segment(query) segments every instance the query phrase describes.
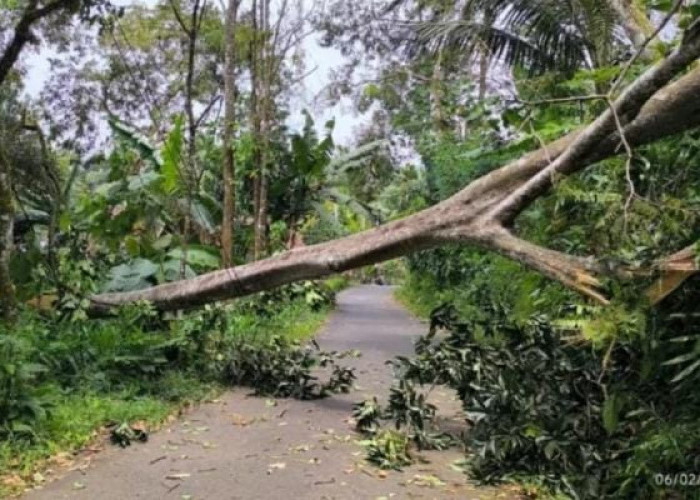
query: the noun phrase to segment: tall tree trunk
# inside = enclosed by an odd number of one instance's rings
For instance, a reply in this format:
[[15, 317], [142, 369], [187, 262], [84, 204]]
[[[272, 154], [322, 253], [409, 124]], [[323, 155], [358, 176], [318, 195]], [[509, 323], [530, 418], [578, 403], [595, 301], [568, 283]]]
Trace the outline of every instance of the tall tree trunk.
[[11, 183], [11, 170], [8, 159], [0, 143], [0, 317], [9, 322], [14, 316], [16, 305], [15, 291], [10, 274], [10, 261], [13, 243], [14, 207]]
[[199, 0], [195, 0], [190, 17], [190, 23], [186, 30], [187, 40], [187, 65], [185, 87], [185, 99], [184, 106], [188, 124], [187, 128], [188, 132], [188, 143], [187, 156], [188, 168], [190, 171], [189, 177], [194, 177], [196, 146], [197, 122], [194, 113], [194, 82], [195, 70], [196, 48], [198, 32], [199, 9], [200, 5]]
[[235, 215], [235, 158], [234, 154], [236, 90], [235, 74], [236, 68], [236, 45], [235, 34], [238, 5], [238, 0], [229, 0], [226, 14], [225, 31], [225, 59], [224, 82], [224, 120], [223, 143], [224, 158], [223, 167], [224, 197], [224, 208], [221, 235], [222, 263], [224, 268], [231, 267], [233, 254], [233, 238]]
[[440, 134], [446, 132], [449, 127], [448, 119], [446, 119], [443, 105], [444, 89], [443, 51], [439, 50], [436, 60], [434, 64], [430, 82], [430, 96], [431, 118], [433, 126]]
[[[548, 192], [554, 180], [573, 174], [612, 155], [620, 154], [621, 133], [633, 148], [700, 125], [700, 67], [673, 82], [669, 83], [700, 56], [700, 24], [686, 34], [680, 47], [634, 81], [607, 110], [589, 125], [476, 180], [447, 200], [413, 215], [355, 235], [321, 244], [295, 249], [280, 255], [229, 270], [213, 272], [182, 282], [166, 284], [135, 292], [99, 295], [92, 298], [91, 314], [104, 313], [119, 305], [141, 300], [151, 301], [158, 309], [167, 310], [195, 307], [210, 302], [246, 295], [303, 279], [312, 279], [390, 259], [413, 252], [450, 243], [466, 243], [497, 252], [521, 263], [601, 303], [606, 303], [597, 275], [631, 279], [640, 270], [622, 268], [611, 269], [594, 257], [570, 255], [532, 244], [511, 233], [515, 218], [535, 200]], [[652, 269], [675, 269], [665, 259], [660, 259]], [[618, 116], [622, 118], [622, 133], [616, 126]]]
[[487, 81], [489, 65], [489, 61], [488, 48], [483, 44], [481, 50], [479, 54], [479, 70], [478, 93], [478, 98], [481, 102], [485, 98], [487, 89]]
[[254, 141], [253, 150], [253, 224], [254, 239], [253, 258], [257, 261], [261, 255], [261, 246], [259, 216], [260, 212], [262, 169], [261, 123], [262, 119], [261, 112], [261, 71], [262, 64], [259, 18], [260, 3], [256, 0], [252, 0], [252, 33], [250, 49], [251, 94], [250, 105], [250, 118]]
[[184, 179], [187, 208], [183, 227], [181, 247], [182, 253], [180, 274], [183, 280], [185, 276], [188, 257], [188, 243], [190, 235], [193, 200], [196, 191], [198, 179], [197, 172], [196, 149], [196, 143], [198, 124], [194, 112], [194, 84], [197, 42], [200, 22], [204, 14], [202, 5], [199, 0], [195, 0], [190, 17], [189, 27], [184, 25], [173, 3], [173, 8], [187, 37], [187, 66], [185, 86], [184, 107], [187, 119], [187, 129], [188, 133], [186, 165]]
[[264, 37], [260, 46], [260, 85], [259, 108], [260, 118], [260, 143], [259, 188], [256, 239], [256, 249], [257, 259], [266, 254], [268, 249], [267, 237], [268, 223], [268, 190], [269, 182], [267, 169], [269, 161], [269, 152], [272, 112], [272, 82], [273, 76], [271, 72], [273, 61], [272, 47], [270, 45], [270, 0], [260, 0], [260, 27]]
[[[478, 56], [479, 60], [478, 99], [482, 100], [485, 98], [487, 90], [487, 82], [490, 60], [489, 48], [487, 43], [482, 40], [479, 46], [479, 52]], [[494, 15], [489, 8], [483, 13], [484, 19], [484, 24], [487, 26], [492, 26], [494, 22]]]

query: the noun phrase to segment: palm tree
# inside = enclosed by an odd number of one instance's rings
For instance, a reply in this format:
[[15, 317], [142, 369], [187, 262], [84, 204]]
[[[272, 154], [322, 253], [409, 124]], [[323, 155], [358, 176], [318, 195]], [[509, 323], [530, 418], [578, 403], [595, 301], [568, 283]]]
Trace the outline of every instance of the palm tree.
[[[550, 70], [572, 71], [581, 68], [595, 68], [609, 64], [614, 54], [614, 48], [634, 45], [622, 28], [621, 10], [614, 7], [617, 0], [468, 0], [463, 3], [455, 2], [452, 9], [431, 9], [431, 19], [411, 24], [415, 35], [407, 43], [408, 53], [417, 54], [421, 52], [436, 53], [447, 51], [458, 54], [466, 54], [470, 57], [485, 54], [490, 61], [499, 60], [510, 66], [520, 66], [535, 74]], [[390, 9], [396, 9], [404, 1], [400, 0], [390, 4]]]

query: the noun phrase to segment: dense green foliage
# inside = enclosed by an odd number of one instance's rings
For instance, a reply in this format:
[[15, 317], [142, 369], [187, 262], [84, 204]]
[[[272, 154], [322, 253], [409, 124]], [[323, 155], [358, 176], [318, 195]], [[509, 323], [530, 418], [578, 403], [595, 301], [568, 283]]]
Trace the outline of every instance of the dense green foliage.
[[[596, 119], [624, 87], [679, 43], [683, 30], [700, 19], [698, 1], [638, 0], [418, 0], [281, 2], [270, 20], [269, 1], [240, 5], [234, 33], [224, 33], [226, 6], [200, 0], [164, 1], [115, 9], [100, 1], [53, 2], [61, 11], [23, 26], [18, 20], [47, 2], [0, 1], [0, 62], [15, 41], [56, 43], [64, 57], [52, 57], [42, 96], [27, 95], [25, 63], [11, 61], [0, 84], [0, 352], [0, 473], [16, 472], [26, 479], [48, 456], [85, 445], [106, 425], [120, 446], [143, 437], [131, 424], [137, 419], [155, 425], [188, 401], [199, 401], [223, 385], [243, 385], [260, 395], [313, 399], [349, 390], [355, 375], [339, 361], [353, 353], [327, 353], [304, 343], [323, 319], [344, 279], [328, 284], [298, 283], [229, 304], [212, 304], [197, 312], [162, 313], [137, 303], [106, 319], [88, 319], [90, 298], [94, 293], [132, 291], [179, 280], [362, 231], [441, 202], [481, 176]], [[700, 326], [700, 281], [696, 275], [652, 308], [647, 290], [658, 274], [640, 271], [682, 248], [693, 248], [700, 261], [700, 133], [694, 130], [632, 150], [621, 143], [619, 154], [566, 178], [554, 178], [551, 191], [533, 201], [508, 229], [523, 240], [573, 256], [594, 256], [603, 270], [599, 290], [611, 303], [599, 306], [513, 260], [475, 248], [447, 246], [354, 272], [359, 282], [404, 283], [398, 296], [419, 315], [431, 318], [431, 331], [417, 342], [415, 356], [392, 360], [398, 378], [382, 407], [375, 398], [356, 405], [354, 415], [372, 463], [396, 470], [413, 461], [412, 449], [443, 449], [458, 441], [435, 426], [436, 409], [424, 388], [443, 383], [457, 392], [470, 428], [464, 437], [469, 474], [485, 482], [525, 481], [546, 491], [578, 498], [676, 498], [689, 492], [660, 488], [658, 474], [700, 473]], [[302, 41], [313, 28], [344, 58], [326, 89], [333, 103], [351, 95], [357, 110], [371, 113], [371, 122], [356, 132], [351, 148], [334, 141], [335, 119], [318, 127], [310, 113], [296, 109], [307, 72]], [[76, 13], [101, 27], [90, 31], [69, 22]], [[669, 23], [658, 39], [645, 40], [664, 16]], [[233, 123], [223, 123], [219, 107], [232, 112]], [[106, 147], [95, 144], [108, 131]]]
[[[522, 323], [515, 322], [508, 307], [489, 302], [481, 304], [488, 316], [487, 321], [461, 318], [452, 305], [435, 309], [431, 319], [431, 334], [417, 341], [415, 358], [399, 358], [395, 364], [402, 379], [396, 390], [404, 391], [408, 381], [423, 385], [444, 384], [454, 389], [462, 402], [470, 429], [466, 436], [469, 469], [473, 477], [486, 481], [532, 478], [553, 489], [582, 498], [650, 498], [661, 493], [654, 479], [657, 473], [677, 473], [697, 469], [698, 432], [696, 383], [698, 375], [682, 377], [672, 361], [679, 351], [675, 345], [678, 320], [656, 321], [643, 337], [619, 343], [606, 354], [562, 338], [556, 325], [543, 316], [535, 316]], [[437, 328], [447, 329], [447, 336], [436, 335]], [[398, 426], [405, 423], [392, 414]], [[651, 458], [650, 448], [659, 454]], [[403, 407], [417, 408], [414, 402]]]
[[[697, 315], [700, 281], [693, 278], [656, 308], [649, 308], [644, 293], [649, 281], [628, 282], [611, 279], [604, 284], [614, 303], [606, 308], [589, 304], [568, 290], [504, 258], [473, 249], [445, 247], [408, 258], [409, 275], [398, 297], [421, 316], [432, 314], [433, 326], [447, 329], [447, 336], [432, 333], [417, 343], [415, 358], [398, 360], [402, 385], [443, 383], [455, 389], [462, 401], [470, 428], [465, 440], [470, 475], [487, 482], [514, 480], [528, 482], [578, 498], [664, 498], [693, 493], [688, 489], [665, 488], [657, 483], [658, 475], [697, 471], [700, 446], [697, 421], [700, 404], [697, 391], [700, 373]], [[572, 254], [601, 256], [611, 265], [641, 266], [697, 240], [700, 233], [698, 171], [694, 167], [699, 150], [696, 132], [684, 136], [636, 150], [627, 172], [624, 159], [611, 159], [573, 179], [558, 182], [552, 195], [535, 203], [517, 222], [518, 234], [531, 241]], [[505, 110], [502, 119], [531, 129], [516, 140], [492, 149], [448, 138], [425, 139], [423, 151], [429, 188], [436, 199], [443, 199], [488, 168], [533, 146], [532, 141], [571, 129], [585, 113], [595, 112], [595, 103], [575, 107], [551, 105], [526, 111], [517, 108]], [[570, 80], [556, 83], [545, 78], [528, 81], [522, 93], [550, 91], [553, 97], [575, 92], [595, 81], [602, 73], [580, 73]], [[487, 121], [472, 130], [475, 135], [497, 133]], [[628, 174], [636, 188], [630, 195]]]
[[[469, 474], [485, 482], [514, 481], [536, 484], [540, 491], [581, 498], [678, 498], [694, 496], [693, 489], [658, 485], [658, 474], [695, 473], [700, 455], [698, 432], [700, 357], [697, 317], [700, 281], [695, 277], [658, 305], [650, 309], [645, 293], [653, 276], [631, 281], [609, 278], [602, 285], [612, 305], [595, 306], [569, 290], [508, 259], [473, 248], [449, 246], [407, 257], [408, 274], [397, 297], [418, 315], [434, 319], [431, 333], [417, 343], [415, 357], [395, 360], [399, 375], [385, 409], [370, 400], [356, 406], [357, 429], [368, 434], [370, 461], [401, 466], [380, 451], [387, 447], [371, 439], [381, 431], [380, 420], [389, 418], [418, 449], [450, 442], [441, 438], [425, 396], [433, 384], [446, 384], [459, 394], [470, 429], [464, 436]], [[406, 75], [403, 68], [386, 67], [383, 82], [366, 87], [361, 103], [380, 102], [391, 125], [412, 139], [425, 167], [420, 198], [429, 204], [444, 200], [478, 177], [586, 123], [605, 109], [604, 101], [565, 99], [605, 91], [619, 74], [619, 67], [610, 59], [622, 47], [604, 37], [595, 41], [605, 53], [595, 60], [595, 69], [555, 71], [532, 77], [533, 65], [515, 63], [517, 99], [506, 103], [499, 97], [477, 99], [475, 86], [450, 65], [456, 62], [445, 54], [445, 76], [437, 91]], [[700, 236], [700, 179], [697, 164], [700, 152], [697, 132], [692, 132], [634, 150], [632, 156], [608, 159], [571, 178], [557, 180], [551, 194], [536, 201], [517, 220], [512, 230], [525, 240], [573, 255], [594, 255], [609, 266], [642, 267], [697, 241]], [[432, 49], [477, 46], [478, 23], [425, 24], [425, 38], [435, 37]], [[541, 29], [562, 29], [554, 15], [576, 4], [545, 10], [547, 2], [519, 2], [511, 14], [541, 25], [529, 25], [523, 32], [534, 40], [548, 41]], [[423, 51], [410, 68], [427, 79], [434, 75], [432, 61]], [[450, 2], [428, 2], [426, 6], [445, 6], [436, 16], [454, 16]], [[440, 129], [436, 120], [436, 95], [447, 123]], [[629, 79], [642, 70], [641, 63], [625, 76]], [[536, 54], [520, 53], [534, 65]], [[509, 2], [495, 2], [498, 7], [509, 8]], [[551, 43], [570, 43], [562, 37]]]

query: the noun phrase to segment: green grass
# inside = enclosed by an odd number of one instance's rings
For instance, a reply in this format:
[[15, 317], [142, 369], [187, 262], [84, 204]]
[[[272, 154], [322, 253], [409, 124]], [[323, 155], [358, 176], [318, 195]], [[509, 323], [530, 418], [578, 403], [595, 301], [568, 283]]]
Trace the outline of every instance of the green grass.
[[444, 292], [440, 291], [437, 285], [426, 279], [419, 279], [409, 276], [395, 292], [395, 298], [414, 315], [420, 318], [425, 319], [430, 316], [430, 312], [444, 302], [449, 299]]
[[[105, 425], [111, 423], [142, 421], [150, 428], [157, 427], [184, 406], [212, 397], [223, 389], [217, 382], [185, 366], [166, 369], [161, 375], [151, 377], [140, 374], [125, 374], [123, 379], [104, 381], [98, 375], [82, 374], [67, 385], [45, 380], [44, 393], [49, 392], [51, 404], [48, 415], [33, 425], [34, 439], [11, 439], [0, 442], [0, 497], [21, 492], [22, 486], [20, 479], [30, 484], [34, 473], [46, 467], [49, 459], [57, 454], [79, 450], [100, 437], [97, 431]], [[332, 308], [327, 306], [314, 311], [301, 299], [280, 305], [273, 315], [261, 317], [251, 313], [233, 311], [228, 318], [228, 326], [223, 334], [228, 338], [245, 337], [247, 341], [263, 341], [274, 335], [280, 335], [290, 340], [304, 341], [313, 336], [323, 324]], [[98, 351], [106, 360], [115, 355], [113, 337], [118, 329], [114, 323], [105, 323], [104, 326], [90, 326], [91, 330], [88, 334], [66, 333], [71, 336], [68, 352], [82, 349]], [[144, 344], [144, 335], [169, 336], [168, 332], [139, 332], [137, 327], [134, 331], [122, 331], [122, 341], [137, 345]], [[28, 326], [21, 335], [37, 344], [36, 349], [42, 349], [40, 334]], [[12, 478], [6, 485], [3, 479]]]
[[[41, 421], [35, 428], [36, 437], [32, 441], [14, 440], [0, 442], [0, 497], [20, 493], [22, 484], [3, 484], [3, 477], [17, 476], [31, 485], [33, 473], [43, 469], [50, 458], [60, 453], [76, 451], [103, 437], [98, 430], [107, 424], [114, 423], [142, 421], [149, 428], [157, 428], [171, 415], [188, 404], [198, 402], [214, 395], [221, 391], [218, 386], [200, 381], [195, 378], [176, 375], [164, 377], [159, 383], [163, 393], [139, 396], [134, 395], [138, 388], [128, 389], [112, 393], [80, 392], [59, 396], [50, 410], [49, 416]], [[171, 398], [176, 392], [180, 397]]]
[[328, 278], [323, 283], [333, 292], [338, 292], [346, 288], [351, 284], [350, 280], [347, 276], [343, 275], [335, 275]]
[[306, 306], [302, 301], [294, 301], [280, 309], [275, 316], [259, 318], [253, 315], [243, 315], [233, 318], [232, 333], [236, 335], [244, 335], [248, 342], [263, 341], [273, 335], [280, 335], [289, 340], [301, 341], [310, 339], [324, 323], [331, 309], [325, 308], [315, 311]]
[[328, 316], [330, 309], [324, 309], [317, 311], [312, 311], [306, 308], [300, 308], [296, 310], [292, 309], [283, 310], [281, 314], [275, 318], [274, 322], [280, 330], [272, 329], [272, 324], [268, 325], [267, 332], [271, 332], [285, 330], [284, 336], [291, 340], [297, 340], [301, 341], [310, 339], [322, 326], [325, 322]]
[[43, 461], [49, 457], [63, 451], [69, 451], [82, 448], [94, 439], [96, 429], [111, 421], [131, 421], [142, 420], [152, 425], [162, 422], [175, 408], [174, 404], [152, 397], [146, 397], [138, 399], [130, 399], [124, 394], [117, 393], [108, 395], [87, 393], [62, 397], [51, 411], [50, 417], [44, 420], [35, 430], [38, 438], [34, 443], [11, 441], [0, 444], [0, 470], [26, 475], [30, 473]]

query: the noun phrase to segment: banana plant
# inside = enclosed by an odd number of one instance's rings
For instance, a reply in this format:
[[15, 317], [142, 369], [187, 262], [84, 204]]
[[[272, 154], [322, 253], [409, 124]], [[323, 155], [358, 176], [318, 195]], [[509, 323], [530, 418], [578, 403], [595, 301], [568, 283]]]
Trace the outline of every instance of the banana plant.
[[304, 112], [306, 120], [301, 132], [290, 135], [288, 153], [284, 159], [285, 165], [272, 187], [270, 199], [277, 205], [272, 207], [272, 212], [284, 219], [289, 229], [293, 232], [298, 231], [301, 225], [310, 216], [324, 218], [327, 214], [328, 203], [341, 207], [373, 223], [379, 222], [380, 217], [376, 210], [347, 193], [343, 187], [343, 175], [349, 171], [365, 168], [376, 153], [386, 146], [386, 141], [375, 141], [333, 157], [335, 146], [332, 137], [334, 122], [330, 121], [325, 124], [325, 135], [321, 139], [316, 132], [313, 120], [308, 112]]
[[182, 118], [177, 118], [172, 129], [160, 146], [155, 145], [135, 128], [112, 117], [109, 123], [119, 143], [107, 160], [99, 162], [85, 174], [83, 181], [84, 194], [77, 219], [88, 223], [94, 236], [114, 251], [125, 251], [127, 259], [111, 269], [104, 287], [104, 291], [127, 291], [195, 275], [197, 270], [204, 271], [219, 268], [218, 251], [206, 245], [184, 242], [181, 233], [182, 221], [187, 217], [202, 234], [214, 234], [216, 223], [210, 207], [215, 209], [214, 196], [202, 191], [193, 192], [186, 184], [182, 168], [184, 139]]

